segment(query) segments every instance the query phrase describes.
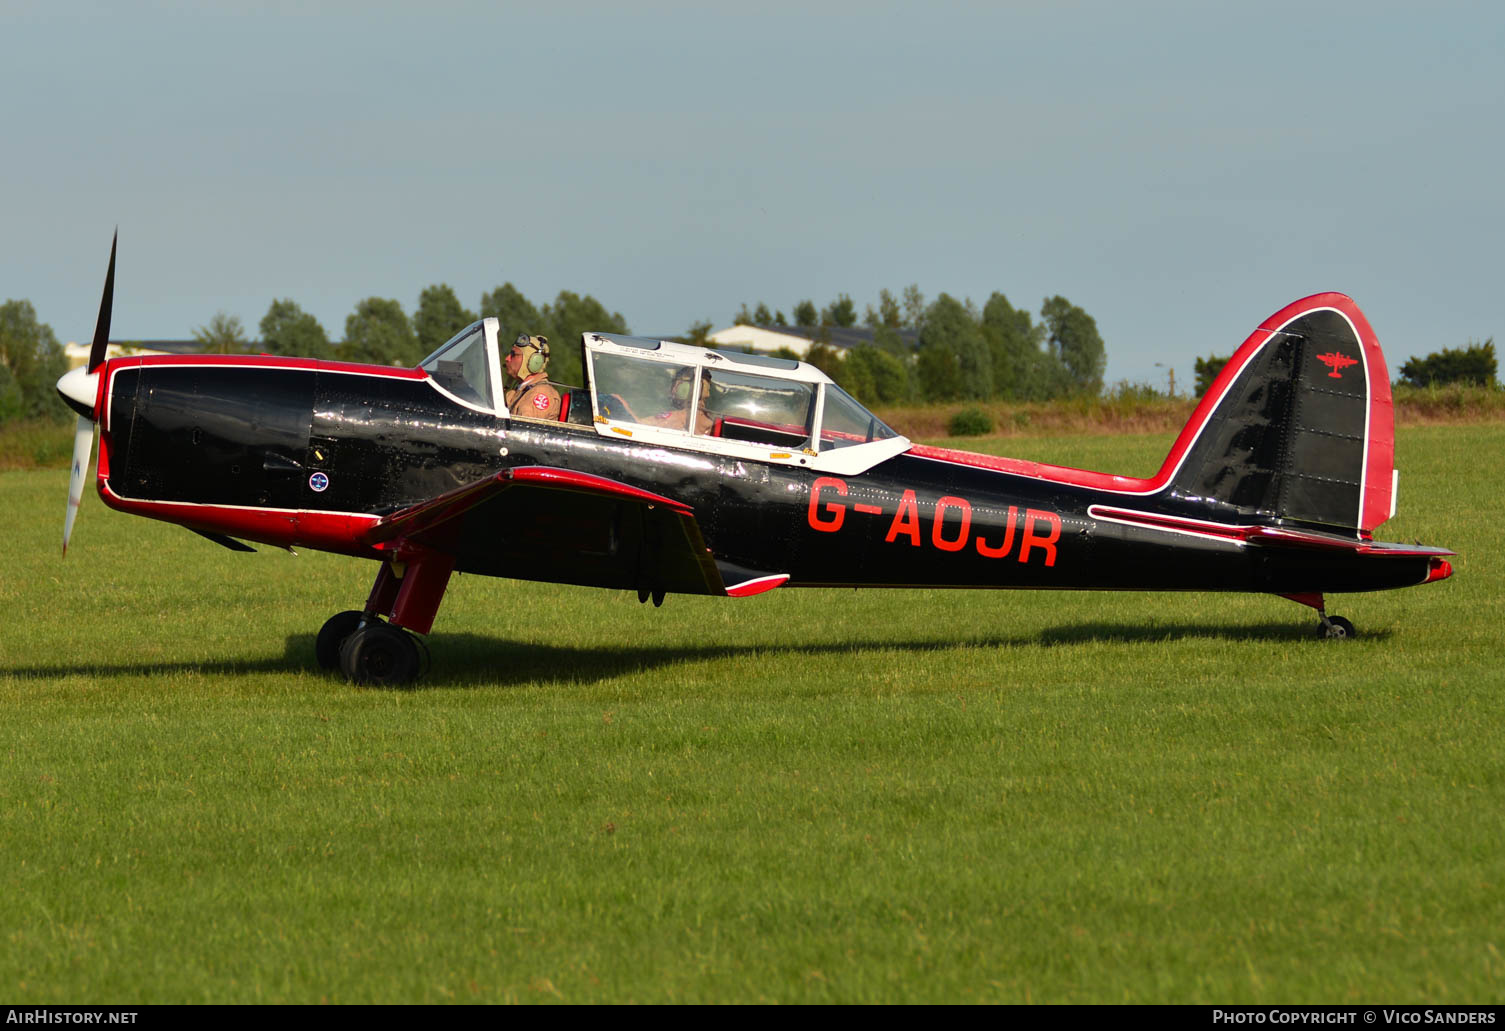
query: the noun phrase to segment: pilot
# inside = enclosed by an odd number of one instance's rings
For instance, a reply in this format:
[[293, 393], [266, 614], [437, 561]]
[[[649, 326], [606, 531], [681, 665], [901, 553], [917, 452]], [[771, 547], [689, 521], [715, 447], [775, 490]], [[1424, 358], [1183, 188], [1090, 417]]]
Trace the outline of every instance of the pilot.
[[504, 395], [508, 410], [513, 415], [529, 419], [558, 420], [561, 410], [561, 396], [558, 390], [548, 382], [547, 371], [549, 349], [546, 337], [520, 334], [502, 364], [509, 382], [513, 384], [507, 388]]
[[[644, 421], [647, 424], [682, 430], [689, 428], [690, 420], [689, 415], [690, 399], [694, 392], [695, 367], [685, 367], [678, 370], [671, 381], [668, 397], [670, 408]], [[707, 403], [710, 390], [710, 374], [708, 370], [703, 374], [701, 394], [696, 410], [693, 433], [702, 435], [710, 432], [714, 424], [714, 420], [707, 410]]]

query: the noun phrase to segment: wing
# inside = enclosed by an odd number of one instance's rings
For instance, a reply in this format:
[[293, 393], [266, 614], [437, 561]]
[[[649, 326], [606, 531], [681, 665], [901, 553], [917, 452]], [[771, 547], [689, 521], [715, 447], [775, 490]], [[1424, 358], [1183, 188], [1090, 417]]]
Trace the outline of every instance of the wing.
[[521, 579], [635, 590], [648, 593], [727, 594], [725, 585], [690, 506], [608, 478], [558, 468], [535, 466], [509, 469], [386, 516], [364, 533], [365, 543], [383, 546], [407, 540], [455, 556], [455, 570]]

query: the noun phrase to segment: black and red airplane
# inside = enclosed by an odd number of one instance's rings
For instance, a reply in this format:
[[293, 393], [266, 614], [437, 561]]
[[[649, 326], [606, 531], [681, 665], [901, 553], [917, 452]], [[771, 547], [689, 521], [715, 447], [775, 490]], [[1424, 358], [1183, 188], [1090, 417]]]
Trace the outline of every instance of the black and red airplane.
[[1376, 542], [1371, 535], [1394, 511], [1393, 416], [1386, 364], [1367, 320], [1348, 296], [1326, 292], [1292, 303], [1263, 322], [1230, 358], [1153, 478], [1140, 479], [913, 444], [877, 419], [819, 370], [801, 362], [626, 336], [587, 334], [582, 341], [585, 387], [561, 387], [561, 412], [551, 421], [509, 416], [503, 399], [503, 362], [511, 328], [488, 317], [466, 328], [413, 369], [269, 356], [105, 357], [116, 261], [114, 247], [89, 363], [60, 379], [59, 392], [80, 414], [64, 540], [65, 551], [89, 462], [94, 422], [101, 427], [96, 489], [110, 508], [180, 524], [232, 550], [251, 550], [243, 540], [318, 549], [376, 560], [380, 568], [364, 608], [334, 615], [317, 635], [318, 662], [360, 683], [406, 684], [421, 668], [414, 634], [428, 634], [453, 571], [630, 590], [658, 605], [669, 592], [744, 597], [778, 587], [932, 587], [1236, 591], [1278, 594], [1316, 608], [1322, 637], [1352, 637], [1352, 623], [1325, 612], [1324, 595], [1422, 585], [1451, 575], [1446, 549]]

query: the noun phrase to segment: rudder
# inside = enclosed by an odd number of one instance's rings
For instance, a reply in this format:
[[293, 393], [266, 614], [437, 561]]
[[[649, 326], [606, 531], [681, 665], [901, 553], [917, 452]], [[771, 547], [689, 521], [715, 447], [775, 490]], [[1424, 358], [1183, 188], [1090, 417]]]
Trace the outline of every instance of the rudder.
[[1166, 462], [1171, 495], [1216, 505], [1222, 518], [1296, 524], [1349, 533], [1371, 531], [1391, 516], [1393, 497], [1393, 410], [1387, 367], [1371, 327], [1355, 303], [1345, 295], [1325, 292], [1288, 305], [1261, 324], [1229, 359], [1181, 435]]

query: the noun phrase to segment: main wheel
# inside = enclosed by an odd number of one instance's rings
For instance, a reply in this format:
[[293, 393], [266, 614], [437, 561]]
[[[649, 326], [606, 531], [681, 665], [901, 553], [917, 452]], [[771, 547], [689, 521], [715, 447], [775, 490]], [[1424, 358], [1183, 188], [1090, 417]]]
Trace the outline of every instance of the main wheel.
[[338, 669], [340, 665], [340, 649], [346, 638], [355, 631], [364, 615], [361, 611], [352, 610], [339, 613], [327, 620], [319, 632], [316, 641], [316, 658], [321, 668], [328, 670]]
[[1353, 639], [1358, 636], [1354, 625], [1344, 617], [1336, 616], [1329, 616], [1326, 624], [1319, 623], [1317, 631], [1319, 637], [1332, 640]]
[[358, 684], [384, 686], [401, 686], [414, 682], [420, 670], [420, 654], [414, 638], [406, 630], [381, 622], [372, 622], [358, 629], [347, 637], [340, 649], [340, 665], [347, 678]]

